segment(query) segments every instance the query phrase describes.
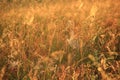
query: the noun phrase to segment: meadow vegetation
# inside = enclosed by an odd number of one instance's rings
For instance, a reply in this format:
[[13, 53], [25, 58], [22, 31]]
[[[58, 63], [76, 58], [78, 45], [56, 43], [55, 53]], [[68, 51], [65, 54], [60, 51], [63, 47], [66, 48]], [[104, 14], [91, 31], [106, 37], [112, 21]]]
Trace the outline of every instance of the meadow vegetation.
[[0, 0], [0, 80], [120, 80], [120, 6], [119, 8], [120, 3], [119, 0]]

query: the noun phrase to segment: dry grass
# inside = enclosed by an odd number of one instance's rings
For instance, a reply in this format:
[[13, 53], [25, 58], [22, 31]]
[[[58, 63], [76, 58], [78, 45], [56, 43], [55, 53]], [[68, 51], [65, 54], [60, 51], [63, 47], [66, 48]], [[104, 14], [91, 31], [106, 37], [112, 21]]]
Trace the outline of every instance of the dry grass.
[[0, 3], [0, 80], [119, 80], [120, 78], [120, 20], [120, 10], [119, 6], [120, 4], [119, 0], [105, 0], [107, 1], [101, 0], [29, 0], [1, 0]]

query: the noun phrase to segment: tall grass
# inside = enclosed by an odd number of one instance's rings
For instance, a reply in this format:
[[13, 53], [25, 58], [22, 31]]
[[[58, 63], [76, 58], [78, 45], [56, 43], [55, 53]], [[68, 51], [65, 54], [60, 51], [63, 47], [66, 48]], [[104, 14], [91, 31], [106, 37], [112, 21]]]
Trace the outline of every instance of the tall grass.
[[119, 80], [120, 78], [120, 20], [120, 11], [119, 7], [120, 3], [119, 0], [105, 0], [107, 1], [101, 0], [44, 0], [1, 0], [0, 3], [0, 80]]

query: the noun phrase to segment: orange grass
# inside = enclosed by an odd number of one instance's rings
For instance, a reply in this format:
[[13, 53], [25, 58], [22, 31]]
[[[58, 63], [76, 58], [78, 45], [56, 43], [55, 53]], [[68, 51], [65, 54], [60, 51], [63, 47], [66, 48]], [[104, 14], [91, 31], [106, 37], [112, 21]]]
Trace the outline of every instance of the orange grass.
[[119, 6], [120, 4], [119, 0], [105, 0], [107, 1], [101, 0], [29, 0], [2, 0], [0, 3], [0, 80], [119, 80], [120, 78], [120, 20], [120, 10]]

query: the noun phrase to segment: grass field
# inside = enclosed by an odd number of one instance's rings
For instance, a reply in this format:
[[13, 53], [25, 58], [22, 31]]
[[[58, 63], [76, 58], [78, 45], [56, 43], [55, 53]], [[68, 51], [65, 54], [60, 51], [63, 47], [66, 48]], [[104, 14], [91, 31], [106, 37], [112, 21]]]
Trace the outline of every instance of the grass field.
[[0, 0], [0, 80], [120, 80], [120, 5], [120, 0]]

